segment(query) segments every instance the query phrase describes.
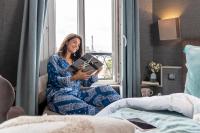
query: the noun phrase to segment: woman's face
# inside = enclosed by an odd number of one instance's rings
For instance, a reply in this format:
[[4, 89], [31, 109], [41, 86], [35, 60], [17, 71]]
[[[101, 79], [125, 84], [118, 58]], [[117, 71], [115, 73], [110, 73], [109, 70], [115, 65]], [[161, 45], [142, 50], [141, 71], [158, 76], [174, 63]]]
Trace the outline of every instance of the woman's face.
[[68, 43], [68, 46], [66, 43], [67, 47], [67, 51], [70, 53], [74, 53], [79, 49], [80, 45], [80, 39], [78, 38], [73, 38], [75, 39], [71, 39]]

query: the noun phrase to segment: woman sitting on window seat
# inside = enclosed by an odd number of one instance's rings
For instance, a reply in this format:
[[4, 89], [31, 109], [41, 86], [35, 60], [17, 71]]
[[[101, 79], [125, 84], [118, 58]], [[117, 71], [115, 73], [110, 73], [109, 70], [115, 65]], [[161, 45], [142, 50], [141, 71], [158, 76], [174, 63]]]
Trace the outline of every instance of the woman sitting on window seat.
[[79, 58], [81, 57], [82, 53], [82, 40], [80, 36], [75, 34], [69, 34], [64, 40], [59, 50], [59, 52], [50, 57], [47, 65], [48, 77], [47, 90], [46, 92], [48, 105], [50, 109], [55, 112], [62, 114], [84, 114], [93, 115], [97, 114], [100, 110], [111, 103], [120, 99], [120, 95], [110, 86], [100, 86], [92, 88], [88, 90], [81, 90], [80, 87], [82, 85], [85, 87], [89, 87], [93, 83], [97, 81], [97, 76], [101, 69], [97, 70], [94, 74], [89, 74], [92, 72], [83, 72], [81, 69], [74, 74], [66, 70], [66, 68]]

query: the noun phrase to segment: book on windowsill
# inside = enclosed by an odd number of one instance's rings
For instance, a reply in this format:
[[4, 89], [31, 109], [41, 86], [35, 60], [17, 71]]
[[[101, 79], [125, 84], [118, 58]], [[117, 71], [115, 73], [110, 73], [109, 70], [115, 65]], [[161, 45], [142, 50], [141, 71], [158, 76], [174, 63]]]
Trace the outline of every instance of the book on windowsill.
[[142, 81], [142, 86], [159, 86], [159, 82], [155, 82], [147, 81]]
[[90, 54], [88, 53], [85, 54], [74, 62], [74, 63], [67, 68], [67, 70], [73, 73], [74, 73], [79, 70], [82, 69], [82, 71], [87, 72], [85, 71], [90, 71], [92, 73], [94, 72], [103, 66], [103, 63], [99, 60]]

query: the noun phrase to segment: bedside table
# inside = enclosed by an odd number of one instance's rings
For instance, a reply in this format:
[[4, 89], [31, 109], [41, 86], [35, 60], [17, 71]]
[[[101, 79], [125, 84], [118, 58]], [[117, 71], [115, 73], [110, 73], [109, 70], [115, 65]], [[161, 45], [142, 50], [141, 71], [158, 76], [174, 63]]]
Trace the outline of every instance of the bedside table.
[[162, 66], [161, 69], [161, 78], [162, 94], [165, 95], [166, 95], [174, 93], [178, 93], [183, 92], [182, 77], [182, 67], [180, 66]]
[[[142, 81], [141, 86], [141, 95], [144, 96], [150, 96], [157, 95], [161, 95], [161, 85], [160, 87], [159, 82], [144, 81]], [[148, 95], [146, 94], [144, 93], [148, 93]]]

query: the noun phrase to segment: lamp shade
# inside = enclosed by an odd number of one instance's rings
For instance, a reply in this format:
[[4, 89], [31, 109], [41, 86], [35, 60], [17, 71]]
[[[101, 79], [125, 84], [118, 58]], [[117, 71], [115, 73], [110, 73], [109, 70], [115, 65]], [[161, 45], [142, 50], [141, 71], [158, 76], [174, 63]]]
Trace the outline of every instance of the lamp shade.
[[178, 39], [179, 37], [179, 20], [178, 18], [174, 18], [172, 19], [158, 20], [158, 24], [159, 32], [160, 40], [171, 40]]

